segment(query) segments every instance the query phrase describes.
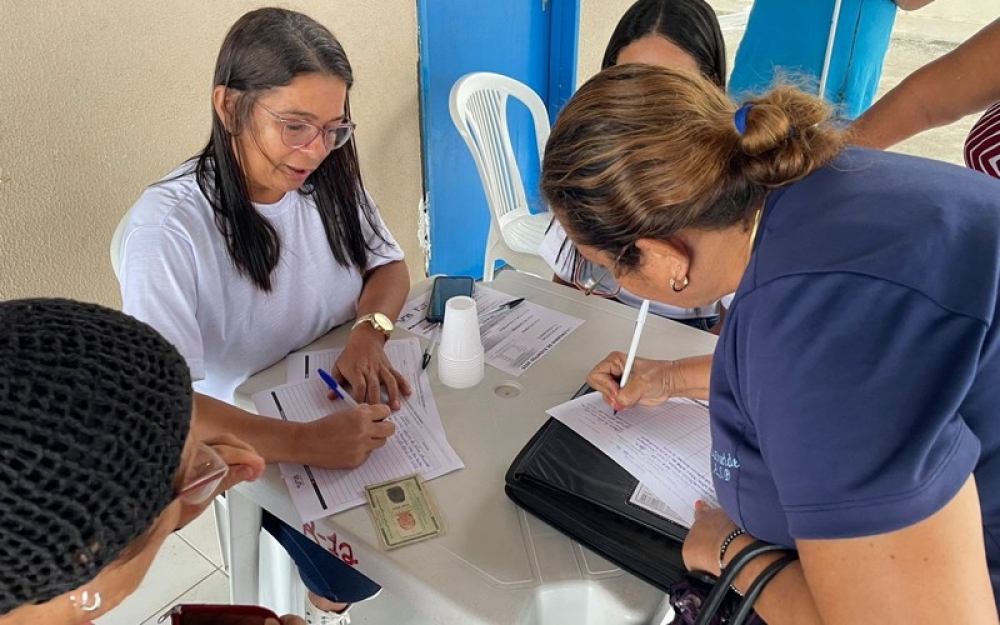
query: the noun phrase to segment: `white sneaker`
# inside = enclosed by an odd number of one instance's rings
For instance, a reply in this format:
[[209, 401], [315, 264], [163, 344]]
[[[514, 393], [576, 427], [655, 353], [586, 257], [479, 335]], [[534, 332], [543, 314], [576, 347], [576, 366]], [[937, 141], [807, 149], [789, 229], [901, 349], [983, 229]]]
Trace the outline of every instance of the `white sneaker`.
[[348, 613], [349, 607], [340, 613], [322, 610], [311, 603], [307, 595], [305, 602], [305, 620], [308, 625], [348, 625], [352, 622]]

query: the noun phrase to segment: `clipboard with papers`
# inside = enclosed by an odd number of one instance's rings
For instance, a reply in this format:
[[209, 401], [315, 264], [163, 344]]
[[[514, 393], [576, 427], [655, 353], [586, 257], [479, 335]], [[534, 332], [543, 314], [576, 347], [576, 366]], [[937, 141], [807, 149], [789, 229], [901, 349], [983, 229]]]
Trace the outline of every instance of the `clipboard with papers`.
[[[513, 461], [505, 477], [505, 490], [509, 498], [526, 510], [621, 567], [665, 591], [684, 576], [685, 569], [681, 555], [681, 546], [688, 530], [683, 517], [613, 458], [553, 416], [544, 424]], [[590, 391], [585, 386], [573, 397], [579, 397]], [[705, 414], [707, 422], [707, 408], [696, 404]]]

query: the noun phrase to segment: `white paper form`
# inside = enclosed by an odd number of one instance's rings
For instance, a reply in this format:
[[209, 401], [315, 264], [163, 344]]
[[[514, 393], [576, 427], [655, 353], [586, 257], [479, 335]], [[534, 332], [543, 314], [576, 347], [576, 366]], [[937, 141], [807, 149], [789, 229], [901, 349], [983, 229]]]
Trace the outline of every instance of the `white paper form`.
[[[510, 310], [493, 316], [482, 322], [481, 331], [486, 363], [514, 376], [519, 376], [569, 334], [582, 324], [584, 320], [526, 301]], [[397, 323], [402, 328], [429, 339], [435, 326], [424, 318], [430, 294], [413, 299], [407, 303]], [[473, 296], [477, 303], [478, 313], [483, 314], [514, 298], [510, 295], [476, 284]]]
[[[435, 407], [434, 414], [439, 432], [419, 410], [401, 410], [390, 417], [396, 425], [396, 432], [381, 449], [375, 450], [361, 467], [351, 470], [329, 470], [288, 463], [280, 463], [282, 475], [303, 521], [311, 521], [364, 504], [364, 486], [418, 473], [428, 480], [465, 466], [446, 440]], [[279, 386], [254, 394], [253, 399], [259, 414], [299, 422], [309, 422], [346, 407], [346, 402], [328, 399], [328, 389], [321, 379], [313, 378]]]
[[[414, 338], [389, 340], [385, 346], [385, 352], [393, 366], [410, 384], [413, 393], [408, 397], [400, 396], [401, 410], [393, 414], [393, 420], [399, 424], [400, 420], [396, 415], [402, 415], [408, 423], [417, 424], [426, 434], [439, 440], [444, 447], [450, 448], [433, 395], [428, 377], [422, 373], [422, 353], [418, 339]], [[321, 368], [330, 372], [344, 348], [329, 349], [299, 352], [291, 354], [286, 358], [286, 378], [288, 382], [299, 381], [318, 377], [316, 371]]]
[[710, 438], [708, 411], [703, 405], [683, 399], [672, 399], [659, 406], [636, 406], [615, 414], [598, 393], [592, 393], [550, 409], [548, 413], [568, 426], [605, 453], [633, 475], [669, 508], [677, 514], [683, 525], [690, 526], [694, 520], [694, 503], [699, 499], [718, 506], [711, 479]]

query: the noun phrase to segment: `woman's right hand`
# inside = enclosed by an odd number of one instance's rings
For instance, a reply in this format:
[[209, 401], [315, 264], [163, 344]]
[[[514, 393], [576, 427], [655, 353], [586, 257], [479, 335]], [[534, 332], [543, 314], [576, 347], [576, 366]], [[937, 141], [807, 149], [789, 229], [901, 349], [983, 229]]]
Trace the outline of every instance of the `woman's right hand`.
[[212, 502], [216, 497], [237, 484], [258, 479], [265, 469], [265, 461], [249, 444], [230, 434], [224, 434], [200, 441], [214, 450], [229, 467], [228, 473], [218, 486], [213, 494], [205, 499], [203, 503], [195, 505], [183, 504], [181, 517], [176, 529], [184, 527], [202, 513]]
[[661, 404], [676, 393], [672, 380], [675, 361], [657, 360], [636, 357], [625, 388], [619, 387], [619, 381], [624, 371], [627, 355], [619, 350], [610, 354], [593, 368], [587, 378], [588, 385], [602, 394], [606, 402], [616, 410], [620, 410], [636, 405], [656, 405]]

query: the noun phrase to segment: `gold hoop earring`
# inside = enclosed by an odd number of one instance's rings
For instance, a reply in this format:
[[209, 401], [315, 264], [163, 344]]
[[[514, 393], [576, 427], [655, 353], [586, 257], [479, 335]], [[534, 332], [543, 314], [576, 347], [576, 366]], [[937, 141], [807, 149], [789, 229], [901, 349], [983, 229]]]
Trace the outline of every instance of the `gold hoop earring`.
[[674, 278], [671, 278], [669, 284], [672, 290], [677, 293], [682, 292], [690, 283], [689, 279], [686, 275], [681, 283], [680, 288], [677, 288], [678, 281]]
[[102, 599], [99, 592], [95, 592], [92, 596], [88, 591], [82, 591], [80, 599], [78, 602], [75, 595], [71, 595], [69, 599], [74, 606], [85, 612], [92, 612], [98, 610], [102, 604]]

